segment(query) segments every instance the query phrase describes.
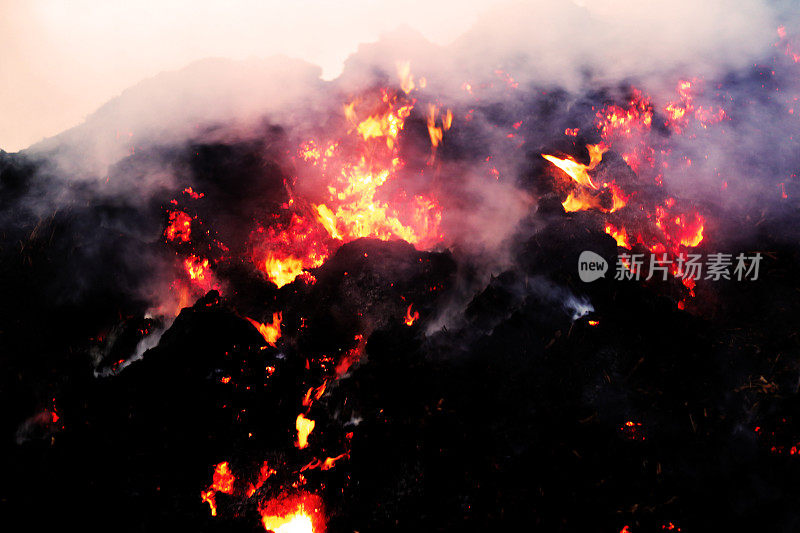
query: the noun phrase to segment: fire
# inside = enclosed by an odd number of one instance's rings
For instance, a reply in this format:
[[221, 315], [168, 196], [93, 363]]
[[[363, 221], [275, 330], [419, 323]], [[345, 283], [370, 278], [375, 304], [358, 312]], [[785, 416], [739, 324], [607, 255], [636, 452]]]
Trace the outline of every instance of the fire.
[[277, 533], [314, 533], [313, 523], [310, 517], [301, 510], [295, 513], [284, 517], [272, 517], [270, 516], [262, 517], [262, 521], [265, 529]]
[[[283, 211], [251, 232], [249, 242], [251, 262], [273, 283], [280, 288], [300, 278], [311, 284], [315, 281], [310, 271], [320, 266], [342, 244], [365, 236], [383, 240], [402, 239], [422, 249], [429, 249], [444, 240], [441, 231], [442, 209], [436, 197], [426, 190], [408, 194], [400, 180], [405, 163], [398, 148], [400, 137], [417, 101], [407, 95], [426, 86], [423, 79], [414, 80], [408, 62], [399, 62], [397, 66], [402, 92], [386, 88], [365, 93], [343, 105], [343, 127], [328, 139], [308, 139], [301, 143], [296, 152], [297, 171], [304, 177], [301, 183], [297, 176], [284, 182], [290, 200], [282, 205]], [[442, 142], [444, 133], [451, 128], [454, 120], [452, 110], [440, 111], [434, 105], [427, 110], [433, 151]], [[312, 191], [303, 190], [302, 183], [321, 184]], [[169, 234], [184, 235], [186, 231], [179, 232], [180, 227]]]
[[366, 142], [372, 139], [384, 139], [388, 149], [393, 149], [398, 135], [405, 125], [405, 121], [410, 115], [414, 104], [401, 104], [395, 99], [389, 95], [388, 91], [383, 91], [382, 100], [387, 105], [381, 110], [360, 121], [356, 110], [357, 101], [350, 102], [344, 106], [345, 117], [352, 126], [351, 131], [355, 130]]
[[552, 155], [542, 154], [543, 158], [549, 161], [564, 172], [576, 182], [582, 186], [597, 190], [598, 186], [594, 184], [589, 174], [602, 160], [602, 156], [609, 148], [600, 143], [587, 146], [590, 156], [590, 163], [586, 165], [579, 163], [573, 158], [569, 156], [565, 158], [558, 158]]
[[216, 500], [215, 496], [217, 492], [229, 494], [233, 494], [235, 480], [236, 478], [230, 470], [229, 463], [226, 461], [216, 465], [212, 480], [212, 484], [207, 491], [201, 491], [201, 500], [208, 503], [211, 511], [211, 516], [217, 516], [217, 511]]
[[610, 105], [598, 112], [596, 116], [597, 120], [596, 124], [604, 140], [610, 140], [629, 137], [636, 131], [648, 131], [652, 123], [653, 109], [650, 99], [634, 88], [632, 96], [629, 100], [627, 109], [616, 105]]
[[366, 344], [366, 340], [363, 335], [356, 335], [354, 339], [357, 343], [355, 347], [347, 351], [343, 357], [340, 360], [335, 369], [337, 379], [345, 374], [346, 374], [350, 367], [360, 360]]
[[245, 317], [259, 332], [267, 343], [275, 348], [277, 340], [281, 337], [281, 332], [282, 312], [275, 312], [273, 315], [272, 322], [267, 324], [263, 324], [247, 317]]
[[246, 494], [248, 498], [255, 494], [255, 493], [264, 483], [267, 479], [276, 473], [276, 471], [270, 467], [268, 463], [264, 461], [260, 470], [258, 478], [255, 484], [249, 484]]
[[624, 228], [616, 228], [611, 224], [609, 223], [605, 225], [604, 231], [609, 235], [613, 237], [617, 243], [617, 246], [620, 247], [630, 249], [631, 247], [629, 237], [627, 233]]
[[[588, 165], [580, 163], [570, 156], [562, 158], [547, 154], [542, 154], [543, 158], [550, 162], [570, 177], [578, 185], [568, 195], [562, 204], [566, 212], [594, 209], [610, 213], [617, 211], [627, 204], [627, 197], [614, 181], [608, 183], [596, 184], [590, 174], [602, 160], [603, 155], [609, 147], [602, 143], [586, 146], [590, 156], [590, 161]], [[606, 196], [606, 201], [602, 198]]]
[[282, 259], [276, 257], [274, 253], [270, 252], [264, 262], [264, 270], [267, 274], [270, 280], [279, 288], [293, 281], [304, 271], [303, 260], [290, 255]]
[[303, 407], [310, 407], [313, 402], [320, 399], [324, 393], [326, 389], [327, 384], [327, 380], [325, 380], [322, 385], [316, 388], [310, 387], [303, 398]]
[[296, 420], [297, 440], [295, 444], [299, 449], [305, 449], [308, 445], [308, 437], [315, 427], [315, 421], [307, 418], [302, 413], [298, 415]]
[[283, 495], [270, 501], [259, 508], [264, 529], [276, 533], [324, 533], [324, 518], [322, 514], [322, 505], [321, 498], [312, 494], [302, 493], [294, 497]]
[[436, 121], [438, 113], [438, 108], [434, 105], [430, 103], [428, 110], [427, 126], [432, 147], [434, 151], [443, 140], [444, 132], [448, 131], [452, 125], [453, 119], [452, 111], [448, 109], [443, 116], [441, 120], [441, 127], [436, 127]]
[[290, 283], [310, 269], [319, 267], [329, 255], [325, 240], [325, 231], [310, 217], [292, 213], [287, 224], [274, 224], [268, 228], [260, 227], [251, 235], [251, 239], [255, 244], [253, 254], [254, 262], [278, 288]]
[[312, 469], [319, 469], [325, 471], [332, 469], [336, 464], [340, 460], [344, 458], [349, 458], [349, 452], [345, 452], [335, 457], [328, 457], [323, 461], [319, 459], [315, 459], [310, 463], [301, 468], [301, 472]]
[[693, 116], [702, 128], [706, 128], [710, 125], [721, 121], [727, 118], [724, 109], [720, 108], [705, 108], [701, 106], [697, 106], [694, 101], [694, 94], [697, 84], [697, 80], [679, 80], [676, 90], [679, 97], [679, 101], [668, 103], [664, 108], [664, 114], [668, 117], [665, 125], [672, 128], [676, 133], [680, 134], [689, 125], [689, 121]]
[[[426, 247], [442, 240], [438, 229], [441, 219], [441, 209], [434, 198], [426, 195], [415, 195], [409, 199], [399, 196], [391, 203], [380, 198], [383, 186], [393, 181], [404, 165], [397, 150], [396, 140], [413, 108], [413, 104], [402, 102], [384, 90], [379, 103], [381, 110], [359, 121], [359, 102], [355, 101], [345, 106], [345, 115], [351, 126], [350, 134], [354, 132], [364, 141], [357, 149], [357, 155], [345, 154], [339, 143], [332, 143], [325, 152], [304, 153], [328, 180], [328, 201], [314, 205], [316, 218], [332, 240], [346, 242], [363, 237], [375, 237], [383, 240], [400, 239]], [[443, 129], [453, 121], [451, 115], [446, 115], [443, 121]]]
[[411, 74], [410, 61], [397, 61], [397, 69], [398, 75], [401, 81], [401, 88], [407, 95], [416, 88], [413, 77]]
[[186, 213], [182, 211], [170, 211], [168, 215], [169, 219], [168, 224], [164, 232], [164, 236], [168, 241], [189, 242], [191, 237], [191, 230], [192, 218]]
[[201, 259], [193, 255], [184, 260], [184, 265], [191, 280], [201, 281], [205, 280], [207, 270], [209, 266], [209, 262], [208, 259]]
[[410, 304], [407, 309], [404, 319], [404, 323], [408, 326], [412, 326], [419, 317], [419, 313], [415, 310], [412, 315], [412, 308], [413, 304]]

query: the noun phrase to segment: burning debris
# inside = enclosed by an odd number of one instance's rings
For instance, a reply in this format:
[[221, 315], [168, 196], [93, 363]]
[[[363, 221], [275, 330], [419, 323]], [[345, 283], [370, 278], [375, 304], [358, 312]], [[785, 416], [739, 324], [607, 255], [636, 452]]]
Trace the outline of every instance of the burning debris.
[[[104, 186], [71, 185], [48, 160], [58, 154], [0, 154], [0, 202], [4, 203], [2, 254], [16, 308], [3, 310], [4, 394], [21, 400], [3, 420], [17, 438], [5, 465], [14, 489], [0, 494], [3, 505], [31, 513], [41, 486], [54, 514], [47, 527], [77, 522], [76, 501], [92, 502], [91, 525], [119, 524], [119, 515], [134, 517], [119, 527], [288, 532], [486, 530], [533, 525], [541, 529], [629, 531], [721, 529], [762, 524], [765, 511], [784, 529], [798, 520], [790, 478], [798, 467], [797, 344], [791, 322], [797, 278], [796, 139], [784, 142], [770, 162], [716, 152], [728, 136], [751, 130], [754, 116], [795, 116], [795, 100], [755, 97], [746, 76], [760, 77], [761, 67], [713, 78], [672, 76], [667, 92], [638, 81], [569, 91], [521, 80], [513, 63], [454, 82], [435, 70], [415, 71], [415, 61], [393, 60], [354, 89], [358, 66], [317, 89], [329, 96], [313, 107], [265, 116], [257, 125], [207, 124], [180, 142], [153, 139], [110, 168], [108, 182], [144, 182], [166, 168], [171, 177], [136, 200], [120, 200]], [[764, 259], [762, 274], [742, 283], [733, 276], [692, 276], [699, 255], [733, 257], [748, 252]], [[787, 81], [795, 41], [782, 26], [770, 68], [776, 89], [798, 90]], [[31, 203], [35, 192], [58, 186], [75, 201], [65, 209]], [[770, 166], [750, 184], [728, 174], [739, 164]], [[597, 275], [585, 281], [575, 267], [587, 251], [597, 261]], [[658, 258], [647, 264], [636, 258], [646, 253]]]

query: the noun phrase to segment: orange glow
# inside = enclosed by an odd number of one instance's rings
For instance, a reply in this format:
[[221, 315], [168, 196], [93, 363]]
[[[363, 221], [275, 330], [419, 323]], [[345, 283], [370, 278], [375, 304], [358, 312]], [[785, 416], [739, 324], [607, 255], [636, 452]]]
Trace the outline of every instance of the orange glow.
[[259, 227], [251, 236], [251, 241], [254, 242], [253, 261], [260, 270], [279, 288], [294, 281], [297, 277], [306, 273], [308, 269], [319, 267], [328, 256], [328, 249], [325, 242], [326, 236], [325, 232], [312, 218], [292, 213], [288, 224], [274, 224], [268, 228]]
[[404, 319], [404, 323], [408, 326], [412, 326], [419, 317], [419, 313], [416, 311], [412, 312], [412, 308], [413, 304], [410, 304], [407, 309]]
[[366, 340], [363, 335], [356, 335], [354, 340], [357, 341], [357, 345], [353, 348], [347, 351], [343, 357], [341, 358], [336, 367], [336, 377], [339, 378], [347, 373], [347, 372], [352, 365], [360, 361], [364, 348], [366, 344]]
[[316, 388], [309, 388], [304, 397], [302, 402], [304, 407], [309, 407], [315, 401], [320, 399], [324, 393], [326, 389], [327, 383], [327, 379], [322, 385]]
[[235, 480], [235, 478], [230, 469], [228, 462], [221, 462], [216, 467], [214, 472], [212, 485], [210, 488], [216, 491], [231, 494], [233, 493], [233, 487]]
[[275, 348], [277, 340], [281, 337], [281, 332], [282, 312], [275, 312], [271, 323], [263, 324], [247, 317], [245, 317], [259, 332], [267, 343]]
[[335, 457], [328, 457], [323, 461], [319, 459], [315, 459], [310, 463], [301, 468], [301, 472], [312, 469], [319, 469], [325, 471], [332, 469], [338, 461], [344, 458], [349, 458], [349, 452], [345, 452]]
[[668, 242], [672, 244], [672, 251], [676, 256], [679, 251], [679, 246], [692, 247], [696, 247], [702, 242], [705, 222], [704, 218], [698, 213], [675, 215], [672, 214], [669, 209], [671, 202], [667, 201], [665, 205], [656, 207], [656, 226], [663, 231]]
[[282, 259], [278, 258], [272, 253], [268, 253], [267, 257], [264, 262], [264, 272], [266, 272], [270, 280], [279, 288], [295, 280], [303, 271], [303, 260], [292, 256], [288, 256]]
[[365, 119], [359, 120], [360, 109], [366, 105], [356, 100], [345, 106], [345, 115], [351, 126], [350, 133], [355, 132], [361, 141], [356, 147], [355, 155], [345, 152], [338, 143], [331, 143], [331, 150], [304, 152], [307, 161], [320, 170], [328, 183], [328, 200], [313, 206], [317, 221], [324, 229], [330, 239], [346, 242], [363, 237], [375, 237], [383, 240], [400, 239], [428, 248], [442, 239], [439, 229], [441, 209], [434, 198], [426, 195], [418, 195], [408, 198], [401, 194], [390, 202], [380, 198], [383, 186], [394, 181], [404, 164], [397, 153], [396, 140], [413, 108], [413, 104], [403, 102], [383, 91], [376, 110]]
[[667, 117], [666, 125], [672, 128], [676, 133], [680, 134], [689, 124], [690, 119], [694, 118], [701, 127], [706, 128], [712, 124], [720, 122], [728, 117], [722, 108], [705, 108], [695, 105], [693, 92], [696, 91], [697, 80], [679, 80], [676, 90], [679, 97], [679, 101], [668, 103], [664, 108], [664, 113]]
[[618, 247], [630, 249], [631, 247], [630, 241], [627, 233], [624, 228], [617, 229], [610, 223], [605, 225], [604, 231], [609, 235], [614, 238], [616, 242]]
[[569, 156], [565, 158], [558, 158], [552, 155], [542, 154], [542, 157], [549, 161], [564, 172], [576, 182], [582, 186], [597, 190], [598, 186], [594, 184], [589, 174], [602, 160], [602, 156], [609, 148], [601, 143], [593, 145], [586, 145], [590, 155], [590, 163], [586, 165], [579, 163], [573, 158]]
[[[299, 146], [295, 156], [304, 182], [320, 184], [306, 200], [296, 195], [296, 177], [284, 183], [291, 199], [282, 206], [285, 211], [268, 224], [259, 227], [250, 234], [251, 262], [279, 288], [293, 282], [299, 277], [309, 283], [316, 281], [309, 271], [320, 266], [340, 245], [362, 237], [371, 237], [383, 240], [403, 239], [421, 249], [429, 249], [444, 239], [441, 229], [442, 209], [435, 197], [425, 190], [409, 195], [398, 180], [405, 165], [398, 149], [398, 140], [416, 100], [405, 98], [404, 91], [411, 92], [421, 87], [421, 82], [414, 86], [408, 62], [400, 62], [397, 66], [404, 92], [383, 89], [366, 93], [343, 106], [345, 126], [337, 138], [322, 140], [308, 139]], [[433, 106], [429, 110], [433, 148], [442, 142], [444, 132], [452, 126], [454, 116], [450, 110], [440, 113]]]
[[295, 496], [284, 496], [271, 500], [259, 508], [264, 529], [276, 533], [324, 533], [324, 518], [322, 512], [322, 501], [318, 496], [305, 493]]
[[275, 469], [270, 468], [269, 464], [265, 461], [262, 465], [259, 474], [258, 478], [255, 484], [249, 484], [246, 494], [248, 498], [252, 496], [264, 483], [267, 479], [276, 473]]
[[191, 228], [192, 218], [186, 213], [182, 211], [169, 211], [169, 221], [164, 233], [165, 238], [169, 241], [189, 242], [191, 235]]
[[212, 480], [212, 485], [205, 491], [201, 491], [201, 500], [208, 503], [211, 511], [211, 516], [216, 516], [217, 510], [215, 494], [218, 492], [229, 494], [233, 494], [235, 478], [230, 470], [228, 462], [220, 462], [215, 468]]
[[397, 61], [397, 71], [401, 81], [401, 87], [404, 92], [408, 94], [415, 89], [415, 85], [413, 77], [411, 74], [410, 65], [410, 61]]
[[[570, 212], [593, 209], [611, 213], [620, 209], [627, 204], [627, 197], [614, 181], [599, 185], [595, 183], [589, 173], [602, 161], [603, 154], [608, 150], [608, 146], [602, 143], [586, 146], [590, 156], [590, 161], [588, 165], [580, 163], [570, 156], [559, 158], [552, 155], [542, 154], [543, 158], [550, 162], [570, 177], [576, 186], [562, 203], [565, 211]], [[608, 196], [604, 202], [603, 196], [610, 194], [610, 207], [606, 207], [608, 203]], [[602, 191], [598, 195], [597, 191]]]
[[632, 98], [629, 100], [627, 108], [614, 105], [610, 105], [597, 113], [597, 120], [596, 124], [604, 140], [610, 140], [629, 137], [635, 132], [641, 132], [649, 130], [652, 123], [653, 111], [652, 105], [649, 99], [639, 91], [634, 89]]
[[193, 255], [184, 260], [184, 265], [191, 280], [199, 281], [203, 281], [206, 279], [206, 275], [209, 264], [208, 259], [201, 259]]
[[315, 427], [315, 421], [307, 418], [302, 413], [298, 415], [296, 420], [297, 440], [295, 444], [299, 449], [305, 449], [308, 445], [308, 437]]

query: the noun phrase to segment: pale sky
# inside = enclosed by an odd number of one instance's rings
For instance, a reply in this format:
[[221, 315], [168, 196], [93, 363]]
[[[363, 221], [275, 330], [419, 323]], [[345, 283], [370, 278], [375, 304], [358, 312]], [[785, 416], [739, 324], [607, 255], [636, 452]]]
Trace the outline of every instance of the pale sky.
[[322, 65], [325, 78], [336, 77], [344, 60], [361, 43], [374, 41], [382, 34], [404, 24], [416, 29], [434, 43], [446, 44], [468, 29], [485, 10], [500, 2], [496, 0], [329, 0], [216, 0], [0, 0], [0, 149], [13, 152], [76, 125], [104, 103], [132, 85], [159, 72], [181, 68], [195, 60], [210, 57], [244, 59], [281, 53]]

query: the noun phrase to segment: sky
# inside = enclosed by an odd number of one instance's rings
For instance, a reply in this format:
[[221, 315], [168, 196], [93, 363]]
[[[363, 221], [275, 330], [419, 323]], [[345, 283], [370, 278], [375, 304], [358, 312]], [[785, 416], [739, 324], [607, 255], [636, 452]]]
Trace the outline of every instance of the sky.
[[12, 153], [80, 123], [97, 108], [135, 83], [164, 71], [179, 69], [196, 60], [211, 57], [246, 59], [282, 54], [306, 60], [322, 67], [324, 78], [336, 77], [348, 55], [355, 52], [359, 43], [376, 41], [380, 35], [404, 25], [415, 29], [435, 44], [448, 44], [475, 23], [484, 11], [501, 2], [497, 0], [371, 0], [224, 0], [0, 0], [0, 149]]

